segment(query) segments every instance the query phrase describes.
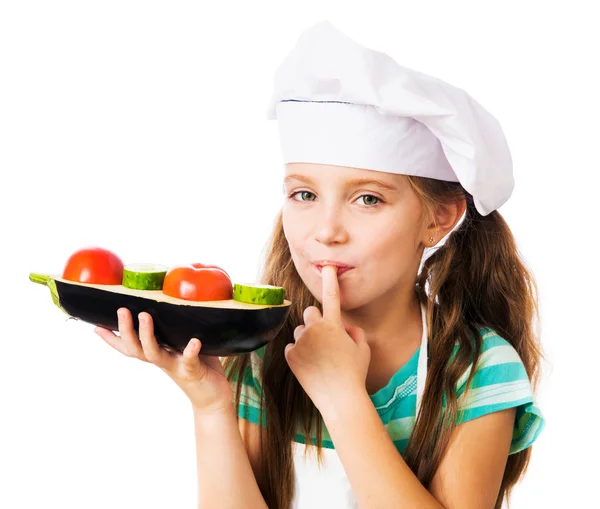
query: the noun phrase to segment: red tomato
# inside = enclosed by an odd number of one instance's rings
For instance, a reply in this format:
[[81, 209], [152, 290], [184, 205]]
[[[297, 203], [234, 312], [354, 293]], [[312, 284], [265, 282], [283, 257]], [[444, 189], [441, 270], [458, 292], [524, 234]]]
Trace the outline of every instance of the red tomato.
[[222, 271], [229, 277], [228, 273], [223, 269], [222, 268], [215, 265], [208, 265], [200, 263], [193, 263], [192, 266], [196, 268], [214, 268], [218, 269]]
[[89, 247], [77, 251], [70, 256], [65, 266], [62, 277], [67, 280], [85, 283], [96, 284], [118, 285], [122, 284], [123, 271], [124, 265], [120, 258], [115, 254], [105, 249], [97, 247]]
[[214, 266], [208, 267], [198, 267], [199, 264], [188, 264], [186, 265], [178, 265], [170, 268], [165, 277], [163, 285], [163, 293], [170, 296], [182, 299], [196, 301], [202, 301], [225, 300], [233, 298], [233, 287], [230, 279], [223, 269]]

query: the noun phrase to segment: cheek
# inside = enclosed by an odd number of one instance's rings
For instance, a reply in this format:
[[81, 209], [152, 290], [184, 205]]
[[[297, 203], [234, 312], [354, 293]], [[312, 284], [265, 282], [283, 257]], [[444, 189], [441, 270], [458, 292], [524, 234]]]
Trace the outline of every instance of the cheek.
[[398, 282], [412, 264], [414, 256], [414, 240], [412, 234], [398, 226], [389, 228], [372, 228], [363, 240], [360, 258], [363, 262], [363, 276], [367, 280], [363, 282], [372, 289], [377, 288], [386, 288]]
[[389, 222], [385, 222], [385, 224], [375, 224], [366, 229], [361, 236], [361, 244], [363, 247], [363, 252], [367, 257], [367, 259], [381, 261], [394, 256], [402, 247], [406, 242], [406, 235], [396, 226]]
[[297, 266], [298, 259], [304, 257], [303, 255], [308, 235], [307, 226], [307, 222], [298, 217], [293, 210], [289, 210], [284, 207], [282, 217], [282, 223], [285, 236], [289, 246], [293, 261]]

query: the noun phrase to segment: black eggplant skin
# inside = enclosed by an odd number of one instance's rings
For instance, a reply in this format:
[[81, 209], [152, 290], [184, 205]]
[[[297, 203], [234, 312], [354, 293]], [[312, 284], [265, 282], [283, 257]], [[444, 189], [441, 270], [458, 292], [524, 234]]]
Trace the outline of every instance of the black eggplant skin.
[[69, 315], [89, 323], [113, 330], [118, 331], [117, 310], [122, 307], [128, 308], [132, 315], [136, 332], [139, 326], [138, 315], [141, 311], [149, 313], [153, 319], [155, 336], [159, 343], [182, 352], [191, 338], [195, 337], [202, 341], [201, 355], [230, 356], [251, 352], [272, 341], [285, 322], [290, 312], [290, 305], [252, 309], [239, 309], [193, 306], [157, 301], [137, 296], [106, 291], [97, 288], [65, 283], [59, 280], [55, 280], [60, 305]]

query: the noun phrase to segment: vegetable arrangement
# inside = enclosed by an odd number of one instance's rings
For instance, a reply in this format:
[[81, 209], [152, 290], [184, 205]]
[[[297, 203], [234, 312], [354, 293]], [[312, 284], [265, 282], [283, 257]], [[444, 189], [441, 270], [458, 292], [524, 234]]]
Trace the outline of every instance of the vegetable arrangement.
[[146, 263], [125, 264], [114, 252], [98, 247], [79, 249], [68, 258], [61, 276], [30, 273], [30, 280], [48, 286], [55, 304], [68, 315], [86, 322], [113, 330], [118, 330], [117, 309], [127, 307], [132, 313], [136, 330], [140, 327], [136, 316], [143, 311], [148, 312], [154, 320], [156, 337], [159, 343], [182, 352], [191, 337], [199, 337], [203, 343], [202, 355], [226, 356], [250, 352], [263, 346], [274, 338], [287, 319], [291, 303], [285, 299], [285, 290], [280, 287], [258, 284], [233, 284], [227, 272], [218, 266], [199, 263], [185, 264], [168, 267], [163, 265]]

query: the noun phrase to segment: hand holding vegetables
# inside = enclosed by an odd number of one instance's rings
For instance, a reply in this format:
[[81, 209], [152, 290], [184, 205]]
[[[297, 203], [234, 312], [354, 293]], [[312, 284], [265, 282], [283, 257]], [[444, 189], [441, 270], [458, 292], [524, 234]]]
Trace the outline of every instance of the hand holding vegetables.
[[154, 364], [169, 376], [184, 392], [191, 402], [195, 410], [202, 413], [212, 413], [224, 410], [232, 403], [232, 391], [229, 383], [225, 376], [219, 357], [199, 355], [202, 345], [197, 339], [191, 339], [182, 353], [160, 346], [155, 338], [152, 317], [147, 313], [143, 312], [139, 314], [139, 338], [134, 328], [131, 314], [127, 308], [120, 308], [118, 314], [119, 336], [105, 328], [97, 327], [94, 331], [111, 346], [124, 355]]

